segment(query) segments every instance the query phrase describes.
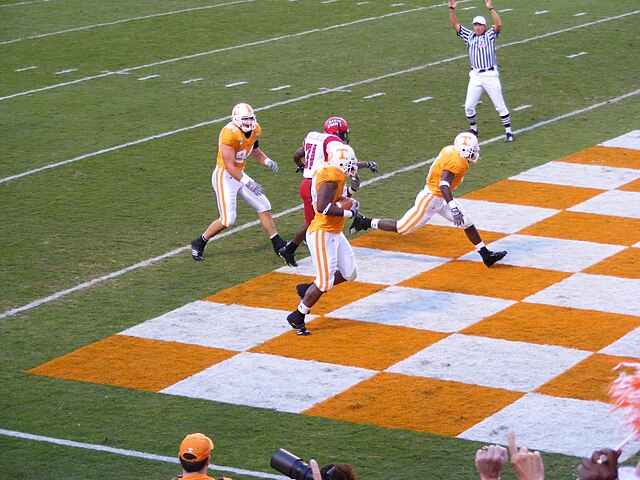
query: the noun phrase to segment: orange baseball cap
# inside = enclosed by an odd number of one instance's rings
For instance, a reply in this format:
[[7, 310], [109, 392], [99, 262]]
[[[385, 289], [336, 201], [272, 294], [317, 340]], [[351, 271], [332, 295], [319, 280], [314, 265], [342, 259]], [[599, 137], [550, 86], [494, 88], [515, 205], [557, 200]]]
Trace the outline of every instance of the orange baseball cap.
[[195, 433], [186, 436], [180, 445], [179, 454], [179, 458], [185, 461], [193, 463], [202, 461], [210, 456], [210, 452], [214, 449], [214, 445], [211, 439], [201, 433]]

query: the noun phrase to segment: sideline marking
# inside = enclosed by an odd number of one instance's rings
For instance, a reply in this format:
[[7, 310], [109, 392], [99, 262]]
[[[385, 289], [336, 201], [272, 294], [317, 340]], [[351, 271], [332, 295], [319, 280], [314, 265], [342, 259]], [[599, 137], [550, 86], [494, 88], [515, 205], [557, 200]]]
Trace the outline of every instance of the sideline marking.
[[[439, 5], [427, 7], [420, 7], [405, 11], [389, 13], [378, 17], [370, 17], [349, 22], [316, 29], [309, 30], [292, 34], [278, 36], [264, 40], [260, 40], [244, 44], [236, 45], [169, 59], [148, 64], [123, 69], [119, 70], [120, 73], [133, 71], [137, 70], [205, 56], [212, 54], [234, 50], [242, 48], [267, 44], [273, 42], [336, 29], [385, 18], [439, 7]], [[91, 80], [97, 79], [112, 75], [119, 72], [107, 72], [109, 73], [85, 77], [72, 82], [61, 83], [0, 97], [0, 101], [39, 92], [53, 89]]]
[[[131, 450], [117, 448], [68, 440], [45, 436], [37, 435], [4, 429], [0, 429], [0, 435], [23, 439], [50, 443], [64, 446], [104, 452], [125, 456], [133, 457], [162, 462], [178, 464], [179, 462], [177, 458], [164, 456]], [[279, 480], [288, 478], [283, 476], [262, 472], [211, 464], [209, 468], [213, 470], [229, 472], [261, 478], [275, 479]]]
[[[136, 140], [83, 155], [6, 177], [0, 179], [0, 184], [49, 169], [125, 148], [202, 127], [229, 120], [230, 116], [206, 121], [193, 125]], [[459, 55], [398, 71], [332, 88], [323, 88], [318, 92], [307, 94], [284, 101], [275, 103], [264, 107], [254, 108], [255, 111], [262, 111], [308, 99], [317, 96], [335, 92], [348, 91], [347, 88], [366, 84], [409, 73], [413, 73], [427, 68], [461, 59], [468, 58], [468, 54]], [[557, 31], [544, 34], [534, 37], [509, 43], [496, 47], [496, 49], [530, 42], [551, 36], [590, 26], [607, 21], [640, 13], [640, 9], [631, 13], [627, 13], [617, 17], [611, 17]], [[24, 92], [7, 97], [0, 97], [0, 101], [8, 98], [31, 93]], [[116, 73], [124, 73], [145, 66], [122, 70]], [[114, 72], [108, 72], [98, 76], [86, 78], [96, 78], [110, 75]], [[79, 79], [63, 85], [78, 83], [86, 79]], [[51, 86], [36, 91], [57, 87]], [[174, 58], [165, 62], [175, 61]], [[239, 47], [228, 47], [230, 49]]]
[[140, 20], [172, 15], [175, 14], [195, 11], [249, 2], [252, 2], [256, 0], [238, 0], [224, 4], [222, 4], [205, 6], [154, 14], [109, 22], [102, 23], [53, 32], [4, 41], [0, 42], [0, 45], [15, 43], [22, 41], [41, 38], [91, 29], [104, 26], [108, 26]]
[[[165, 259], [190, 250], [190, 244], [173, 250], [164, 254], [138, 263], [125, 268], [80, 284], [68, 289], [57, 292], [49, 296], [38, 299], [20, 307], [8, 310], [0, 314], [0, 319], [6, 318], [61, 298], [107, 280], [121, 276], [127, 273], [156, 263]], [[530, 131], [546, 125], [590, 111], [606, 105], [614, 104], [631, 97], [640, 94], [640, 89], [623, 95], [531, 125], [514, 131], [514, 135]], [[410, 171], [433, 162], [435, 157], [399, 169], [363, 182], [363, 186], [387, 179], [398, 174]], [[213, 242], [220, 239], [260, 224], [259, 220], [254, 220], [215, 236]], [[273, 215], [275, 219], [302, 209], [303, 205], [301, 204], [295, 207], [285, 210]], [[503, 134], [480, 142], [480, 145], [486, 145], [503, 139]]]
[[26, 1], [18, 3], [8, 4], [4, 4], [0, 5], [0, 7], [7, 7], [20, 6], [29, 4], [47, 2], [51, 0], [34, 0], [32, 1]]

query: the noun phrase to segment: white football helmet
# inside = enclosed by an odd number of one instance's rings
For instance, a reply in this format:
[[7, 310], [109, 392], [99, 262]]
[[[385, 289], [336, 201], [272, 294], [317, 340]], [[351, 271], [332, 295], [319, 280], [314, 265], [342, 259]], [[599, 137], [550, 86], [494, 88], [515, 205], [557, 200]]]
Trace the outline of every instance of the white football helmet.
[[353, 148], [344, 144], [338, 144], [338, 142], [333, 142], [329, 144], [328, 159], [328, 163], [333, 166], [338, 168], [350, 176], [355, 176], [358, 170], [357, 161]]
[[480, 148], [477, 137], [473, 134], [469, 132], [464, 132], [457, 135], [454, 141], [454, 147], [462, 157], [475, 164], [480, 157]]
[[237, 126], [244, 132], [247, 133], [255, 129], [257, 124], [256, 116], [251, 106], [245, 103], [239, 103], [233, 108], [232, 113], [232, 122]]

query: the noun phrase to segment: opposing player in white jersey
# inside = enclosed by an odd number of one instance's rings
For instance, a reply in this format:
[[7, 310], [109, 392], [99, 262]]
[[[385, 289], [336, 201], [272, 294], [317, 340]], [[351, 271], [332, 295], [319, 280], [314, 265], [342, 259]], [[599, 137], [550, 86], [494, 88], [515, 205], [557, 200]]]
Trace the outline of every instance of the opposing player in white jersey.
[[357, 174], [357, 161], [353, 148], [333, 141], [328, 147], [328, 162], [314, 171], [311, 190], [315, 215], [307, 230], [306, 239], [316, 274], [314, 283], [297, 285], [296, 289], [301, 300], [296, 310], [287, 316], [287, 320], [297, 335], [309, 335], [305, 322], [305, 317], [323, 294], [339, 283], [356, 280], [357, 267], [353, 250], [343, 231], [345, 220], [357, 214], [358, 204], [355, 200], [347, 207], [340, 203], [347, 194], [346, 178]]
[[467, 131], [456, 136], [453, 144], [443, 148], [430, 168], [426, 180], [426, 185], [417, 195], [413, 207], [406, 212], [400, 220], [368, 218], [357, 213], [349, 230], [352, 235], [358, 231], [370, 228], [383, 230], [403, 234], [407, 234], [424, 225], [436, 214], [440, 215], [450, 221], [457, 227], [463, 228], [467, 237], [481, 256], [483, 261], [488, 268], [501, 259], [508, 253], [504, 251], [494, 252], [486, 248], [471, 218], [458, 201], [454, 200], [452, 193], [460, 184], [469, 168], [469, 163], [476, 163], [479, 158], [480, 147], [476, 136]]
[[487, 30], [487, 23], [485, 18], [479, 15], [473, 18], [473, 30], [466, 28], [459, 23], [454, 12], [458, 4], [458, 0], [448, 0], [450, 23], [460, 38], [462, 38], [468, 48], [471, 66], [465, 104], [465, 113], [470, 126], [470, 131], [478, 136], [476, 107], [480, 100], [483, 90], [487, 92], [498, 114], [505, 129], [505, 142], [509, 143], [514, 140], [511, 124], [510, 113], [503, 98], [501, 81], [499, 75], [496, 57], [495, 44], [502, 27], [501, 19], [493, 7], [492, 0], [485, 0], [486, 6], [491, 14], [494, 25]]
[[287, 243], [278, 235], [271, 212], [271, 204], [263, 192], [262, 186], [255, 182], [245, 171], [247, 157], [251, 156], [259, 163], [271, 169], [274, 173], [278, 173], [278, 164], [269, 158], [259, 147], [259, 138], [262, 132], [252, 107], [245, 103], [240, 103], [232, 110], [232, 121], [223, 127], [218, 137], [218, 151], [215, 170], [214, 168], [211, 180], [216, 196], [220, 217], [212, 222], [202, 235], [191, 242], [192, 257], [199, 261], [204, 260], [203, 251], [208, 241], [217, 234], [235, 223], [237, 214], [236, 209], [238, 196], [255, 209], [263, 228], [268, 235], [276, 254]]
[[[304, 239], [308, 227], [315, 215], [311, 195], [311, 184], [314, 171], [328, 161], [327, 149], [332, 142], [349, 144], [349, 128], [345, 119], [340, 117], [331, 117], [324, 123], [324, 132], [311, 131], [305, 136], [302, 146], [293, 154], [293, 159], [298, 167], [297, 171], [302, 171], [303, 177], [299, 190], [299, 194], [303, 201], [305, 222], [298, 229], [293, 239], [280, 249], [279, 253], [285, 260], [289, 266], [298, 266], [294, 256], [297, 249]], [[349, 195], [353, 194], [359, 187], [360, 180], [356, 173], [351, 179], [351, 184], [349, 188]], [[377, 173], [377, 164], [373, 162], [359, 162], [358, 167], [366, 167]]]

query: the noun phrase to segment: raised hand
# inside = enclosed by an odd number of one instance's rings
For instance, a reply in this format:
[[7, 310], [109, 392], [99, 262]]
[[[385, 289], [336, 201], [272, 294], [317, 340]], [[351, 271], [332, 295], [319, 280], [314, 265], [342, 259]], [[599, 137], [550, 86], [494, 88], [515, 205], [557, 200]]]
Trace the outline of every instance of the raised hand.
[[518, 450], [516, 446], [515, 437], [515, 433], [512, 431], [508, 431], [508, 437], [509, 449], [511, 457], [510, 461], [519, 480], [544, 480], [544, 468], [541, 456], [538, 451], [532, 453], [528, 451], [527, 447], [522, 447]]
[[476, 452], [475, 464], [481, 479], [482, 480], [499, 480], [501, 472], [507, 462], [507, 450], [503, 447], [496, 445], [492, 445], [488, 446], [484, 446]]

